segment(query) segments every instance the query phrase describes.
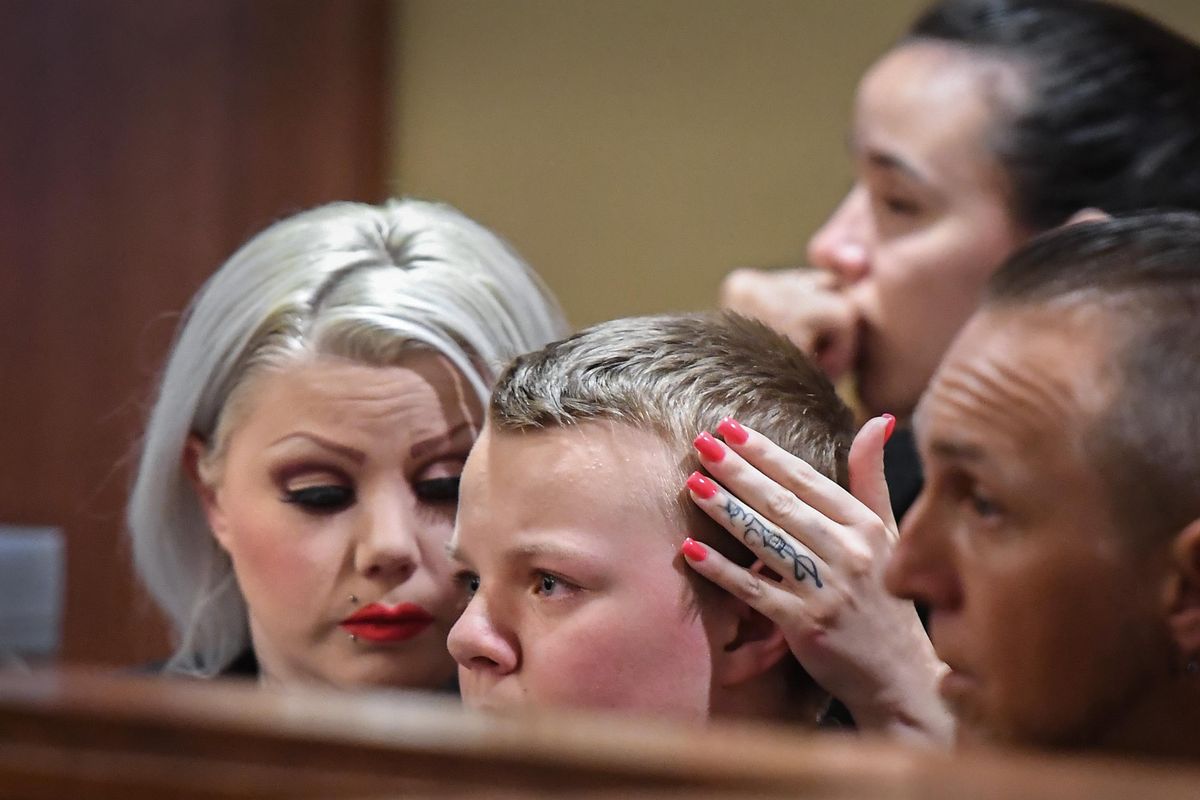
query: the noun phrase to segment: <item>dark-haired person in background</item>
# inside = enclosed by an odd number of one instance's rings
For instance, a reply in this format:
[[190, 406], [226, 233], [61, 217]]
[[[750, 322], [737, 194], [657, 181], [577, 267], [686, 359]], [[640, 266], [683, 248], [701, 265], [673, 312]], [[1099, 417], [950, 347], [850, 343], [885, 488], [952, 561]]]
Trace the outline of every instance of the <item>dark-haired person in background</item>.
[[[858, 88], [850, 141], [857, 179], [846, 198], [809, 243], [809, 259], [819, 270], [733, 272], [722, 287], [722, 304], [766, 321], [801, 344], [833, 378], [853, 373], [866, 413], [895, 413], [900, 424], [885, 453], [894, 514], [901, 517], [922, 484], [907, 422], [953, 336], [977, 306], [984, 283], [1006, 257], [1036, 234], [1078, 219], [1155, 207], [1200, 207], [1200, 47], [1125, 7], [1084, 0], [947, 0], [928, 8], [902, 40], [867, 72]], [[880, 512], [889, 522], [886, 533], [809, 542], [844, 555], [833, 562], [859, 565], [844, 572], [846, 602], [809, 617], [793, 637], [801, 660], [820, 678], [823, 664], [846, 684], [834, 689], [858, 718], [891, 716], [896, 692], [915, 692], [919, 679], [897, 688], [891, 663], [924, 663], [928, 643], [892, 641], [886, 656], [880, 655], [879, 620], [898, 610], [881, 586], [879, 569], [896, 537], [891, 511]], [[867, 481], [875, 468], [874, 440], [858, 445], [850, 467]], [[735, 493], [751, 491], [747, 481], [728, 486]], [[777, 472], [768, 477], [773, 486], [788, 484]], [[878, 511], [878, 497], [858, 497]], [[908, 630], [907, 622], [898, 618], [892, 630]]]

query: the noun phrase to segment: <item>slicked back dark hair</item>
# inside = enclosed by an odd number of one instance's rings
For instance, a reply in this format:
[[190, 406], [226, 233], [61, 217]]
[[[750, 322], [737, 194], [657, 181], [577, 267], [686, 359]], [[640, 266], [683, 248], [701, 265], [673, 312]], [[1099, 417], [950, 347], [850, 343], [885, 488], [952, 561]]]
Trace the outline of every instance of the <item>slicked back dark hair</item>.
[[1120, 522], [1141, 544], [1154, 545], [1200, 516], [1200, 214], [1185, 211], [1139, 215], [1067, 226], [1037, 237], [1011, 257], [990, 280], [983, 308], [1018, 307], [1092, 308], [1104, 326], [1115, 383], [1106, 411], [1093, 421], [1087, 440], [1089, 455], [1107, 486]]
[[1027, 101], [1011, 115], [1000, 118], [989, 142], [1012, 182], [1016, 218], [1036, 231], [1059, 225], [1081, 208], [1096, 207], [1113, 214], [1156, 208], [1200, 208], [1200, 49], [1192, 42], [1128, 8], [1090, 0], [946, 0], [929, 8], [913, 25], [904, 41], [930, 40], [963, 46], [1014, 64], [1026, 81]]

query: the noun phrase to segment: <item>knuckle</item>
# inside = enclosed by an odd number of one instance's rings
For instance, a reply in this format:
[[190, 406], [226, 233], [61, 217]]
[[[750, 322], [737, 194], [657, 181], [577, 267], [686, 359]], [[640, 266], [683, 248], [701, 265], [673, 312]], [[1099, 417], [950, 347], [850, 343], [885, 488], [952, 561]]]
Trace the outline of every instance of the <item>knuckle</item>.
[[770, 493], [766, 499], [765, 510], [769, 519], [780, 524], [784, 521], [790, 519], [795, 512], [798, 502], [794, 494], [781, 488]]
[[838, 626], [842, 616], [842, 605], [835, 602], [815, 602], [808, 604], [808, 610], [813, 627], [820, 630], [832, 630]]
[[761, 579], [757, 576], [747, 572], [738, 583], [736, 593], [738, 598], [749, 604], [753, 605], [763, 597], [763, 585]]
[[876, 561], [872, 553], [868, 550], [856, 548], [849, 548], [843, 556], [843, 571], [851, 578], [860, 579], [868, 577], [874, 573]]
[[875, 547], [887, 546], [894, 536], [882, 520], [875, 518], [866, 523], [856, 526], [862, 539]]

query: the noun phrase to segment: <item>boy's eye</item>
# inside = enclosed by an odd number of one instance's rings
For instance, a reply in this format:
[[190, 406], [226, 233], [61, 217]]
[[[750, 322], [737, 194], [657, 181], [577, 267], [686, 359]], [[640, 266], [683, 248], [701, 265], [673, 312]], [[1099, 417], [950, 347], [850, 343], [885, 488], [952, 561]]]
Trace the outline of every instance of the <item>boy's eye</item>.
[[445, 502], [457, 502], [459, 495], [460, 476], [445, 477], [420, 480], [414, 483], [414, 490], [419, 499], [428, 502], [436, 503]]
[[355, 498], [354, 490], [347, 486], [332, 484], [324, 485], [306, 486], [302, 488], [286, 490], [283, 498], [285, 502], [295, 504], [307, 511], [317, 513], [328, 513], [341, 510], [352, 504]]
[[456, 579], [463, 588], [469, 597], [473, 597], [478, 590], [480, 585], [480, 579], [478, 575], [472, 572], [464, 571], [456, 574]]
[[535, 575], [534, 593], [543, 596], [553, 596], [561, 594], [569, 589], [574, 588], [571, 584], [555, 575], [544, 572], [540, 572]]

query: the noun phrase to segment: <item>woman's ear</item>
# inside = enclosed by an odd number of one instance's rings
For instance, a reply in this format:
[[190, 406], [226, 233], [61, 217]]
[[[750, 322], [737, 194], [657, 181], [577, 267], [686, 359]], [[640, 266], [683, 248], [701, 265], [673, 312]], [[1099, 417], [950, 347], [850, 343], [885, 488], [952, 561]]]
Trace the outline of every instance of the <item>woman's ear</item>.
[[1176, 645], [1186, 661], [1195, 661], [1200, 658], [1200, 519], [1196, 519], [1182, 529], [1171, 545], [1172, 579], [1168, 597], [1167, 611], [1170, 626]]
[[227, 528], [219, 505], [216, 487], [207, 479], [201, 466], [208, 449], [206, 442], [196, 434], [188, 434], [181, 457], [182, 466], [200, 502], [210, 528], [221, 547], [227, 549], [225, 540]]

